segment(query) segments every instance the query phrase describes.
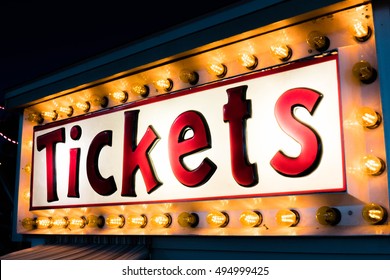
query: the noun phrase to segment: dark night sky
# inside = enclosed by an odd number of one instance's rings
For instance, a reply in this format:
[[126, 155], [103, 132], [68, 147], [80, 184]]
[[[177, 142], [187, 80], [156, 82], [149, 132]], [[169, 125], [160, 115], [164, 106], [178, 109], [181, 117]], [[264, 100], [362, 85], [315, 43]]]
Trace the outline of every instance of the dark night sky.
[[115, 0], [105, 1], [54, 1], [50, 2], [38, 1], [31, 1], [3, 0], [0, 4], [0, 34], [1, 38], [0, 51], [1, 56], [0, 63], [0, 105], [2, 105], [4, 92], [17, 86], [22, 85], [52, 72], [123, 45], [182, 23], [235, 3], [244, 1], [234, 0], [224, 0], [212, 1], [204, 0], [175, 2], [161, 1], [154, 2], [148, 1], [119, 1]]
[[116, 0], [100, 1], [69, 0], [65, 1], [35, 1], [1, 0], [0, 5], [0, 137], [0, 161], [0, 176], [12, 186], [16, 149], [17, 145], [6, 139], [18, 140], [18, 114], [12, 110], [4, 109], [4, 95], [6, 91], [77, 63], [147, 36], [152, 36], [162, 31], [238, 2], [243, 2], [247, 0], [212, 0], [182, 1], [178, 3], [165, 1], [120, 1]]

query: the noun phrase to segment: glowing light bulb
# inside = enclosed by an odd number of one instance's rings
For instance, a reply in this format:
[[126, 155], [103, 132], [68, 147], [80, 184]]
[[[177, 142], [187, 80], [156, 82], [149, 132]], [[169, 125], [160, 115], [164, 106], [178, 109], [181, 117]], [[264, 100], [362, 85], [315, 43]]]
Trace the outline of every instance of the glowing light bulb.
[[363, 156], [360, 163], [361, 165], [362, 170], [365, 174], [373, 176], [377, 176], [383, 173], [385, 169], [385, 162], [380, 158], [374, 155], [369, 155]]
[[32, 230], [37, 228], [37, 225], [36, 218], [24, 218], [21, 223], [22, 223], [23, 228], [25, 228], [27, 230]]
[[29, 164], [26, 164], [24, 168], [23, 167], [24, 172], [28, 173], [26, 174], [31, 174], [32, 169], [31, 164], [27, 163]]
[[207, 69], [209, 73], [218, 77], [218, 78], [222, 78], [226, 76], [227, 72], [227, 68], [224, 64], [218, 63], [210, 63]]
[[44, 120], [41, 115], [42, 114], [36, 113], [29, 113], [27, 117], [27, 120], [34, 123], [41, 124], [42, 124]]
[[42, 118], [53, 121], [57, 120], [58, 116], [58, 114], [55, 110], [53, 111], [45, 111], [41, 112], [41, 114]]
[[326, 206], [323, 206], [319, 208], [316, 213], [316, 218], [318, 222], [322, 225], [329, 225], [334, 226], [338, 224], [341, 220], [341, 215], [340, 211], [336, 208], [334, 208]]
[[218, 211], [212, 211], [207, 215], [206, 220], [209, 225], [213, 227], [225, 227], [228, 225], [229, 221], [229, 217], [227, 213]]
[[355, 63], [352, 69], [352, 71], [353, 75], [363, 83], [368, 84], [372, 83], [376, 80], [377, 76], [377, 72], [375, 68], [373, 68], [369, 62], [362, 60], [356, 63]]
[[299, 214], [296, 210], [290, 209], [281, 209], [283, 210], [279, 210], [276, 215], [276, 222], [281, 226], [289, 227], [293, 227], [297, 225], [299, 222], [300, 218]]
[[72, 230], [73, 229], [80, 229], [85, 227], [87, 223], [87, 219], [83, 216], [81, 217], [69, 217], [68, 222], [68, 228]]
[[183, 83], [188, 83], [192, 85], [196, 85], [197, 84], [199, 80], [199, 76], [197, 72], [186, 69], [183, 69], [180, 73], [179, 77], [181, 81], [185, 82]]
[[86, 101], [87, 102], [77, 102], [75, 105], [77, 108], [85, 113], [89, 112], [91, 106], [90, 102]]
[[55, 216], [56, 217], [52, 217], [52, 227], [55, 228], [66, 228], [68, 225], [68, 219], [67, 217], [63, 217]]
[[106, 217], [106, 225], [110, 228], [122, 228], [125, 224], [125, 218], [123, 215], [119, 215], [111, 214]]
[[244, 53], [240, 53], [238, 58], [240, 63], [244, 68], [245, 66], [248, 70], [252, 70], [256, 68], [258, 64], [258, 60], [257, 57], [247, 52], [242, 52]]
[[330, 46], [330, 42], [329, 38], [322, 33], [318, 31], [313, 31], [309, 33], [306, 39], [308, 45], [312, 48], [320, 52], [326, 51], [329, 47]]
[[241, 213], [239, 220], [240, 220], [241, 224], [247, 227], [257, 227], [261, 224], [263, 219], [261, 213], [257, 211], [251, 211], [247, 210], [249, 211], [243, 211], [245, 212]]
[[173, 82], [172, 80], [168, 78], [169, 79], [164, 79], [156, 80], [154, 83], [155, 87], [164, 91], [167, 92], [171, 91], [173, 87]]
[[359, 42], [364, 42], [368, 40], [371, 36], [372, 35], [372, 31], [370, 27], [369, 27], [367, 23], [365, 23], [358, 19], [355, 19], [352, 24], [352, 32], [355, 39]]
[[51, 228], [53, 226], [53, 222], [51, 217], [37, 217], [36, 220], [36, 225], [38, 229], [44, 229]]
[[373, 109], [369, 107], [362, 107], [357, 110], [356, 114], [356, 118], [360, 125], [361, 125], [366, 128], [372, 129], [377, 128], [380, 124], [382, 120], [381, 115], [378, 113]]
[[292, 50], [289, 46], [282, 44], [275, 44], [277, 45], [272, 45], [270, 48], [273, 55], [280, 60], [284, 62], [289, 60], [292, 56]]
[[128, 215], [127, 219], [127, 223], [128, 227], [137, 228], [144, 228], [147, 224], [147, 217], [143, 214], [139, 215], [131, 214], [132, 215]]
[[109, 101], [107, 97], [105, 96], [103, 96], [93, 95], [90, 100], [89, 102], [93, 105], [102, 107], [103, 108], [107, 107]]
[[112, 98], [122, 103], [125, 103], [128, 99], [128, 93], [125, 91], [117, 91], [111, 94]]
[[31, 191], [28, 190], [24, 191], [22, 196], [25, 201], [29, 201], [31, 196], [30, 192]]
[[131, 86], [131, 91], [132, 93], [140, 96], [145, 98], [146, 97], [149, 95], [149, 87], [145, 85], [138, 83], [136, 83]]
[[178, 217], [178, 222], [180, 226], [185, 227], [189, 227], [193, 228], [197, 226], [199, 222], [199, 216], [195, 213], [182, 212]]
[[172, 218], [170, 214], [166, 213], [162, 214], [157, 214], [152, 216], [151, 219], [151, 223], [154, 227], [165, 228], [169, 227], [170, 226], [172, 222]]
[[59, 107], [58, 111], [61, 113], [64, 113], [66, 116], [71, 117], [73, 114], [74, 110], [72, 106], [69, 106], [65, 107]]
[[104, 225], [105, 224], [105, 220], [103, 216], [90, 215], [86, 217], [87, 222], [86, 225], [89, 227], [94, 228], [99, 227], [97, 228], [102, 228]]
[[378, 204], [373, 203], [369, 203], [364, 206], [362, 210], [362, 215], [364, 220], [369, 223], [373, 225], [383, 224], [387, 219], [388, 214], [385, 208]]

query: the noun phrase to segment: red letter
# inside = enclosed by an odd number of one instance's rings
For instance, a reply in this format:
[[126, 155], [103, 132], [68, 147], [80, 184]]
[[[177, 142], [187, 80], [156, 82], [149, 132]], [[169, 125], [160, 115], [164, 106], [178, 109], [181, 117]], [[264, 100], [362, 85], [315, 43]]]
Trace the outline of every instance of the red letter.
[[113, 194], [117, 189], [113, 176], [111, 176], [107, 179], [103, 178], [99, 171], [98, 162], [100, 152], [103, 147], [107, 145], [110, 146], [112, 145], [112, 131], [108, 130], [100, 132], [96, 135], [92, 141], [88, 151], [86, 162], [87, 177], [92, 187], [97, 193], [101, 195], [106, 196]]
[[56, 166], [55, 162], [56, 158], [55, 151], [56, 153], [56, 144], [62, 142], [60, 143], [65, 143], [65, 131], [64, 127], [59, 129], [55, 130], [43, 135], [37, 137], [37, 146], [38, 152], [46, 148], [47, 185], [47, 201], [50, 202], [58, 200], [56, 184]]
[[122, 196], [129, 196], [136, 197], [135, 186], [135, 175], [139, 168], [145, 182], [147, 192], [150, 193], [162, 184], [158, 181], [151, 162], [148, 155], [154, 146], [155, 142], [159, 139], [151, 126], [149, 126], [145, 134], [138, 145], [136, 145], [138, 122], [138, 118], [139, 110], [135, 111], [129, 111], [124, 113], [124, 138], [123, 163]]
[[247, 86], [239, 86], [241, 87], [232, 88], [227, 90], [228, 98], [228, 103], [224, 105], [223, 110], [224, 118], [224, 122], [229, 122], [230, 142], [231, 162], [232, 174], [236, 182], [242, 186], [249, 187], [256, 185], [258, 183], [257, 164], [250, 164], [247, 157], [246, 146], [246, 119], [251, 117], [250, 101], [246, 99], [246, 94]]
[[[80, 197], [79, 194], [79, 169], [80, 153], [81, 149], [79, 148], [71, 148], [69, 152], [70, 159], [69, 166], [68, 192], [67, 196], [70, 197]], [[79, 140], [81, 136], [82, 131], [80, 126], [76, 125], [71, 128], [70, 135], [73, 140]]]
[[[211, 147], [211, 139], [208, 127], [205, 119], [199, 112], [191, 111], [187, 111], [178, 116], [171, 127], [169, 135], [169, 158], [173, 172], [177, 179], [184, 185], [190, 187], [195, 187], [205, 183], [211, 178], [217, 167], [210, 159], [205, 158], [197, 168], [193, 170], [189, 170], [185, 165], [183, 161], [184, 157]], [[186, 139], [185, 135], [189, 130], [193, 130], [193, 137]]]
[[280, 96], [275, 106], [275, 116], [281, 128], [301, 145], [301, 152], [299, 156], [295, 158], [287, 156], [283, 151], [278, 151], [272, 159], [270, 163], [273, 168], [282, 175], [294, 177], [302, 176], [310, 174], [319, 164], [322, 153], [322, 145], [320, 137], [317, 134], [312, 128], [296, 119], [294, 115], [294, 111], [295, 107], [302, 106], [306, 108], [310, 113], [312, 115], [321, 99], [322, 95], [314, 90], [303, 88], [296, 88], [287, 91]]

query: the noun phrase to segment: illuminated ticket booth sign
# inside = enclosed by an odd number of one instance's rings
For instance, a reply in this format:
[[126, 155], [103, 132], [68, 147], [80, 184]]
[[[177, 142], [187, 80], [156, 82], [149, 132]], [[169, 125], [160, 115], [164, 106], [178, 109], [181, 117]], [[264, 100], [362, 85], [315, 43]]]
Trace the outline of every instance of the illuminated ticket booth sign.
[[329, 15], [275, 29], [268, 27], [254, 31], [257, 35], [194, 54], [172, 62], [41, 102], [25, 109], [22, 136], [23, 142], [19, 192], [18, 233], [30, 234], [226, 235], [341, 235], [390, 234], [386, 213], [389, 208], [388, 182], [378, 74], [376, 68], [375, 36], [371, 7], [367, 4], [342, 10]]

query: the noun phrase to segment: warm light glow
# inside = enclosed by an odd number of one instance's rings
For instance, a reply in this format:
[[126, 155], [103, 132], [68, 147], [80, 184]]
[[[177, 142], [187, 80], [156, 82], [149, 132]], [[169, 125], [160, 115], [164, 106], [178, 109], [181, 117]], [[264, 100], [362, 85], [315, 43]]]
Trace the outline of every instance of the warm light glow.
[[385, 169], [385, 162], [381, 159], [378, 157], [374, 155], [367, 155], [361, 158], [361, 167], [363, 172], [369, 175], [375, 176], [379, 175], [383, 173]]
[[186, 69], [183, 69], [180, 73], [179, 77], [181, 81], [185, 82], [183, 83], [188, 83], [192, 85], [196, 85], [197, 84], [199, 80], [199, 76], [197, 72]]
[[39, 124], [43, 123], [44, 120], [43, 119], [41, 115], [42, 114], [36, 113], [29, 113], [27, 117], [27, 120], [31, 122]]
[[240, 219], [241, 224], [247, 227], [257, 227], [261, 224], [263, 219], [261, 213], [257, 211], [251, 211], [247, 210], [249, 211], [244, 211], [240, 216], [239, 221]]
[[219, 78], [223, 78], [227, 73], [227, 68], [224, 64], [218, 63], [212, 63], [214, 64], [209, 64], [207, 69], [209, 73], [218, 77]]
[[318, 222], [322, 225], [329, 225], [333, 226], [338, 224], [341, 220], [341, 215], [340, 211], [336, 208], [334, 208], [326, 206], [323, 206], [319, 208], [316, 213], [316, 218]]
[[376, 69], [373, 68], [369, 62], [362, 60], [356, 63], [355, 63], [352, 69], [352, 71], [353, 75], [363, 83], [365, 84], [369, 84], [375, 81], [377, 77], [377, 73]]
[[207, 215], [206, 220], [209, 225], [213, 227], [224, 227], [228, 225], [229, 221], [229, 217], [227, 213], [223, 212], [216, 211], [212, 211]]
[[122, 228], [125, 224], [125, 219], [123, 215], [119, 215], [111, 214], [106, 217], [106, 225], [110, 228]]
[[197, 226], [199, 222], [199, 218], [197, 214], [195, 213], [182, 212], [178, 217], [178, 222], [180, 226], [185, 227], [189, 227], [193, 228]]
[[136, 83], [131, 86], [131, 92], [136, 95], [138, 95], [145, 98], [146, 97], [149, 95], [149, 87], [145, 85], [138, 83]]
[[276, 215], [276, 221], [280, 226], [291, 227], [296, 226], [299, 222], [300, 219], [299, 214], [296, 210], [288, 209], [281, 209], [283, 210], [279, 210]]
[[27, 230], [32, 230], [36, 228], [37, 226], [36, 218], [24, 218], [22, 221], [22, 226]]
[[103, 108], [107, 107], [108, 103], [108, 98], [105, 96], [103, 96], [93, 95], [90, 100], [89, 102], [94, 105], [97, 106], [99, 106]]
[[170, 226], [172, 222], [172, 219], [170, 214], [166, 213], [162, 214], [157, 214], [152, 216], [151, 218], [151, 222], [152, 226], [162, 228], [166, 228]]
[[142, 214], [141, 215], [130, 214], [127, 218], [127, 225], [128, 227], [137, 228], [144, 228], [147, 224], [147, 218], [146, 216]]
[[257, 57], [247, 52], [244, 52], [239, 54], [239, 61], [242, 66], [248, 68], [246, 69], [252, 70], [256, 68], [258, 64], [258, 60]]
[[366, 205], [365, 205], [362, 210], [362, 215], [365, 221], [369, 223], [374, 225], [378, 224], [382, 224], [386, 221], [387, 217], [387, 212], [385, 208], [380, 205], [374, 203], [370, 203]]
[[36, 219], [36, 225], [38, 229], [44, 229], [51, 228], [53, 226], [53, 222], [51, 217], [39, 217], [37, 218]]
[[278, 45], [272, 45], [270, 48], [273, 55], [280, 60], [284, 62], [284, 61], [288, 61], [291, 58], [292, 54], [292, 50], [289, 46], [281, 44], [276, 44]]
[[30, 193], [30, 191], [29, 190], [25, 190], [23, 193], [23, 198], [25, 201], [29, 201], [31, 196]]
[[53, 111], [45, 111], [41, 112], [41, 114], [42, 118], [53, 121], [57, 120], [58, 116], [58, 114], [55, 110]]
[[104, 226], [105, 222], [105, 220], [103, 216], [88, 215], [86, 219], [87, 221], [87, 226], [91, 228], [97, 228], [95, 227], [102, 228]]
[[111, 94], [112, 98], [118, 101], [123, 103], [127, 101], [128, 97], [128, 93], [124, 91], [117, 91]]
[[166, 92], [169, 92], [173, 87], [173, 82], [172, 80], [168, 78], [169, 79], [164, 79], [156, 80], [154, 83], [155, 87], [158, 89], [162, 90]]
[[31, 164], [27, 163], [29, 164], [26, 164], [24, 168], [23, 167], [24, 172], [28, 173], [26, 174], [31, 174], [32, 169]]
[[318, 31], [313, 31], [309, 33], [306, 40], [309, 46], [314, 49], [320, 52], [326, 51], [329, 47], [330, 46], [330, 42], [329, 38], [322, 33]]
[[357, 41], [362, 42], [367, 41], [370, 37], [372, 33], [372, 32], [371, 28], [366, 24], [368, 23], [363, 23], [361, 20], [357, 19], [356, 18], [353, 22], [352, 27], [352, 32], [354, 37]]
[[72, 230], [73, 229], [80, 229], [85, 227], [87, 223], [87, 219], [86, 218], [82, 216], [83, 217], [69, 217], [68, 222], [68, 228]]
[[58, 111], [61, 113], [63, 113], [67, 116], [70, 117], [72, 116], [74, 111], [72, 106], [69, 106], [65, 107], [59, 107]]
[[68, 225], [68, 221], [67, 217], [63, 217], [55, 216], [57, 217], [52, 217], [52, 227], [55, 228], [66, 228]]
[[378, 127], [380, 124], [382, 119], [380, 115], [373, 109], [369, 107], [362, 107], [357, 110], [356, 114], [356, 118], [360, 125], [361, 125], [366, 128], [372, 129]]
[[90, 110], [90, 106], [91, 106], [89, 102], [87, 101], [85, 102], [77, 102], [75, 105], [77, 108], [85, 113], [89, 111]]

